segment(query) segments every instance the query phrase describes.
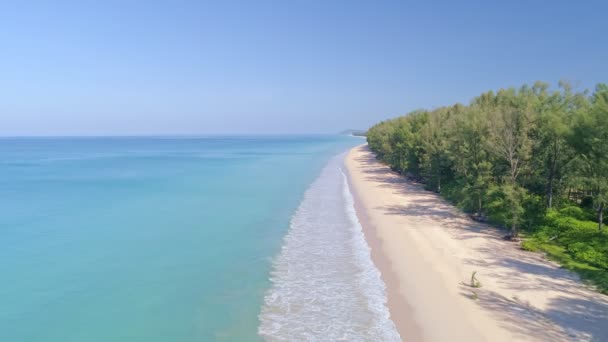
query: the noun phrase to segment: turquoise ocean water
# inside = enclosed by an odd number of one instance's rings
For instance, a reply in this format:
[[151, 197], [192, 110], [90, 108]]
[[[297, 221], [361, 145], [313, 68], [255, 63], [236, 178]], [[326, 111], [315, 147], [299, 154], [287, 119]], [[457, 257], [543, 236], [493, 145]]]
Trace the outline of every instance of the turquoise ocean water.
[[50, 342], [89, 341], [250, 341], [259, 339], [260, 313], [271, 284], [269, 276], [290, 227], [290, 222], [307, 189], [332, 157], [363, 141], [359, 138], [326, 136], [296, 137], [110, 138], [2, 138], [0, 144], [0, 341], [41, 341]]

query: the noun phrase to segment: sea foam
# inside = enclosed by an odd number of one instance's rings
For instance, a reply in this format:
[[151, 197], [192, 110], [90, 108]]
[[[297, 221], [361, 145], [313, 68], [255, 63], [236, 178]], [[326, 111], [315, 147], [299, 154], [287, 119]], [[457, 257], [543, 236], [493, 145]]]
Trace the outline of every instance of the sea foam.
[[271, 275], [272, 286], [267, 292], [260, 316], [259, 334], [265, 339], [273, 341], [399, 341], [400, 337], [394, 324], [390, 319], [386, 301], [386, 291], [380, 273], [371, 260], [370, 252], [354, 209], [354, 201], [348, 185], [347, 177], [341, 170], [344, 154], [332, 159], [308, 189], [299, 207], [292, 218], [290, 228], [285, 238], [282, 250], [274, 262], [274, 269]]

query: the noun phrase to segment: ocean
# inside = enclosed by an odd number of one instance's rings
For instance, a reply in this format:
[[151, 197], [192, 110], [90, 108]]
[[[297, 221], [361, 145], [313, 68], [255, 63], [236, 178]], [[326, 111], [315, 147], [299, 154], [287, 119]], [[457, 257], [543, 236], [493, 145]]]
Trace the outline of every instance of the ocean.
[[359, 138], [340, 136], [258, 136], [210, 137], [4, 138], [0, 139], [0, 341], [88, 342], [103, 341], [254, 341], [263, 340], [357, 340], [394, 340], [399, 338], [386, 310], [384, 286], [373, 264], [354, 211], [348, 184], [341, 168], [341, 153], [363, 141]]

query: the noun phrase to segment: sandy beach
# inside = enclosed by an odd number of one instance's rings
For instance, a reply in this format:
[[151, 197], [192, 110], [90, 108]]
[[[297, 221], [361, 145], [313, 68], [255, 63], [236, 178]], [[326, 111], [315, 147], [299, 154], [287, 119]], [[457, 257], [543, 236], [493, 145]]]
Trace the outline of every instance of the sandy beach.
[[[502, 233], [494, 228], [475, 222], [434, 193], [426, 191], [421, 186], [407, 181], [376, 160], [365, 144], [351, 150], [345, 161], [356, 203], [357, 213], [372, 251], [373, 260], [380, 270], [387, 287], [389, 311], [404, 341], [608, 341], [608, 297], [592, 291], [582, 284], [576, 275], [547, 260], [540, 254], [521, 250], [517, 243], [501, 240]], [[471, 276], [474, 271], [481, 287], [470, 287]]]

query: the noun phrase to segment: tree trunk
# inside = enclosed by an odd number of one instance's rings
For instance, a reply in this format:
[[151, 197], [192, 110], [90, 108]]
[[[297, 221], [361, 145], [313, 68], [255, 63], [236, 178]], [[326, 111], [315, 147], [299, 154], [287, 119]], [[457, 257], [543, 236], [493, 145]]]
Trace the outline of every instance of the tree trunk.
[[518, 232], [517, 225], [515, 221], [515, 218], [513, 218], [513, 221], [511, 227], [511, 238], [517, 238], [518, 236]]
[[553, 148], [553, 154], [552, 158], [548, 177], [546, 193], [547, 197], [547, 206], [550, 210], [552, 208], [553, 192], [554, 181], [556, 172], [557, 161], [559, 150], [559, 146], [557, 141], [554, 141]]
[[518, 222], [517, 213], [514, 207], [512, 213], [511, 235], [512, 238], [516, 238], [518, 237], [518, 233], [517, 220]]
[[441, 193], [441, 177], [439, 173], [438, 172], [437, 181], [438, 186], [437, 187], [438, 193]]
[[436, 168], [437, 187], [437, 192], [440, 193], [441, 193], [441, 171], [439, 159], [440, 158], [436, 157], [432, 159], [434, 159], [435, 168]]
[[547, 206], [550, 210], [552, 208], [553, 190], [553, 178], [552, 176], [548, 184], [547, 193]]
[[599, 207], [598, 212], [598, 230], [601, 231], [603, 227], [603, 219], [604, 203], [602, 202]]
[[399, 174], [403, 175], [404, 173], [402, 159], [401, 154], [399, 154], [398, 161], [398, 170]]

